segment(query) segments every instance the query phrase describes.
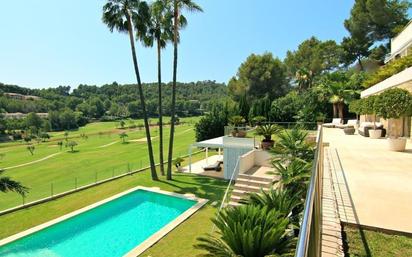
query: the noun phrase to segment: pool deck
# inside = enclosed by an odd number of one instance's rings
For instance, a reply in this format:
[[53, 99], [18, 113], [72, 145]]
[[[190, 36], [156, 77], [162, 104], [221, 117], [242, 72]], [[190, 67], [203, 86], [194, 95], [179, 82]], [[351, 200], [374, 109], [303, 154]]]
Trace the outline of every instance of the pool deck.
[[325, 149], [325, 161], [330, 170], [333, 182], [333, 188], [336, 198], [340, 220], [344, 223], [361, 225], [368, 228], [403, 234], [412, 235], [412, 145], [409, 139], [406, 152], [389, 152], [386, 139], [372, 139], [357, 135], [344, 135], [343, 130], [339, 129], [324, 128], [324, 141], [330, 144]]
[[209, 156], [209, 157], [191, 164], [191, 171], [190, 173], [189, 165], [186, 166], [181, 169], [181, 172], [185, 173], [189, 173], [216, 178], [220, 178], [222, 179], [224, 178], [224, 174], [223, 163], [221, 166], [222, 170], [220, 171], [216, 171], [210, 170], [206, 171], [202, 168], [209, 165], [210, 165], [223, 158], [223, 156], [221, 155], [212, 155], [214, 156]]
[[135, 257], [139, 255], [165, 236], [176, 227], [187, 219], [205, 205], [209, 201], [206, 199], [198, 198], [192, 194], [186, 194], [184, 195], [161, 190], [157, 187], [150, 187], [152, 188], [138, 186], [98, 202], [52, 220], [34, 227], [1, 240], [0, 241], [0, 247], [7, 244], [56, 224], [90, 210], [106, 203], [114, 200], [137, 190], [144, 190], [161, 194], [163, 194], [180, 198], [197, 201], [197, 203], [176, 218], [161, 229], [152, 235], [133, 249], [127, 253], [124, 257]]

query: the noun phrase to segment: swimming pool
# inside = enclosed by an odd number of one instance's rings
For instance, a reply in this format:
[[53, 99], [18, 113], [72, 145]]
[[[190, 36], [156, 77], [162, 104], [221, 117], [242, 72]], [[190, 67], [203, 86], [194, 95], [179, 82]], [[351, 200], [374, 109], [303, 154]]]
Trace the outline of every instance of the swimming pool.
[[11, 257], [88, 257], [92, 256], [101, 257], [117, 257], [131, 255], [135, 256], [144, 251], [142, 244], [146, 248], [161, 238], [181, 222], [192, 214], [204, 204], [206, 200], [200, 199], [189, 199], [184, 196], [157, 190], [151, 190], [139, 187], [60, 218], [4, 240], [0, 241], [0, 257]]

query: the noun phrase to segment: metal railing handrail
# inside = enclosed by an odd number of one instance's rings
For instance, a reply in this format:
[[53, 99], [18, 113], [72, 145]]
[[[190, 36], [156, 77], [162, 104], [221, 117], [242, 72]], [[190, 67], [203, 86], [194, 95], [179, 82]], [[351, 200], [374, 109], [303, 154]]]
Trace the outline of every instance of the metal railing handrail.
[[304, 205], [303, 217], [300, 229], [296, 250], [295, 257], [316, 257], [320, 256], [321, 248], [321, 222], [322, 218], [321, 201], [322, 186], [323, 166], [323, 133], [322, 126], [319, 126], [318, 130], [316, 151], [315, 152], [314, 160], [311, 171], [311, 177]]
[[[232, 185], [234, 177], [238, 170], [238, 165], [240, 161], [240, 157], [238, 157], [234, 170], [228, 183], [228, 185], [225, 191], [225, 193], [220, 206], [217, 213], [218, 215], [224, 206], [227, 198], [227, 197], [229, 193], [230, 187]], [[211, 233], [212, 232], [213, 234], [215, 227], [215, 225], [213, 225]]]

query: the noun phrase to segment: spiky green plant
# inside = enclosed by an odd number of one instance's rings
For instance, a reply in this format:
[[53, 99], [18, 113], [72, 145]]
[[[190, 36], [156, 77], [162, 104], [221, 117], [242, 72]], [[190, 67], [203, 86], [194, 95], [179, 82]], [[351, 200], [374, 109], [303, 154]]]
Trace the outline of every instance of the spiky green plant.
[[248, 257], [281, 256], [289, 256], [294, 248], [295, 239], [291, 237], [289, 228], [290, 224], [289, 219], [284, 217], [282, 213], [276, 210], [271, 210], [267, 207], [263, 207], [255, 205], [243, 205], [236, 208], [228, 208], [224, 210], [212, 220], [218, 229], [217, 236], [208, 234], [198, 238], [199, 243], [195, 245], [195, 248], [207, 251], [207, 253], [199, 255], [205, 257], [233, 257], [237, 256]]
[[1, 176], [5, 171], [6, 170], [0, 169], [0, 188], [0, 192], [6, 193], [7, 192], [15, 192], [23, 196], [27, 193], [29, 189], [21, 184], [20, 182], [13, 180], [9, 177], [5, 176]]
[[273, 160], [277, 162], [290, 162], [295, 159], [300, 159], [304, 161], [308, 162], [312, 160], [314, 155], [314, 144], [307, 142], [306, 137], [307, 139], [308, 134], [307, 132], [298, 128], [294, 128], [291, 130], [286, 130], [282, 133], [279, 133], [277, 142], [275, 146], [271, 150], [271, 152], [274, 156]]

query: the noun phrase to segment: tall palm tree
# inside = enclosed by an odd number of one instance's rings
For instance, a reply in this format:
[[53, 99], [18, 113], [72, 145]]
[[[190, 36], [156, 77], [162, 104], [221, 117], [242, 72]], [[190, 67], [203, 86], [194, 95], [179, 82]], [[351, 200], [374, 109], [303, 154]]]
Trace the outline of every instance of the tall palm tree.
[[163, 119], [162, 96], [161, 56], [161, 50], [166, 47], [168, 41], [172, 40], [173, 36], [172, 23], [172, 15], [171, 8], [169, 3], [163, 0], [157, 0], [151, 4], [150, 9], [151, 17], [149, 23], [148, 29], [143, 41], [144, 45], [148, 47], [153, 47], [154, 43], [156, 43], [157, 50], [158, 64], [158, 97], [159, 119], [159, 148], [160, 170], [162, 175], [165, 175], [164, 169], [163, 138]]
[[174, 135], [175, 119], [176, 113], [175, 109], [176, 105], [176, 94], [177, 72], [178, 50], [179, 34], [179, 30], [183, 24], [187, 24], [187, 19], [180, 13], [183, 9], [194, 12], [195, 11], [203, 11], [201, 7], [191, 0], [173, 0], [173, 37], [174, 49], [173, 72], [172, 94], [171, 113], [171, 123], [169, 143], [168, 159], [167, 168], [167, 180], [172, 180], [172, 161], [173, 155]]
[[136, 0], [108, 0], [103, 9], [103, 15], [102, 20], [109, 28], [112, 33], [115, 29], [118, 31], [124, 33], [128, 33], [131, 47], [133, 63], [140, 97], [140, 101], [143, 114], [146, 135], [148, 148], [151, 171], [152, 180], [158, 180], [153, 154], [153, 150], [148, 119], [142, 85], [139, 70], [135, 47], [134, 31], [136, 28], [137, 37], [142, 37], [145, 33], [147, 24], [150, 16], [148, 4], [144, 1]]
[[[28, 192], [28, 188], [24, 186], [19, 182], [13, 180], [9, 177], [4, 176], [0, 176], [0, 192], [6, 193], [7, 192], [12, 191], [17, 193], [23, 196]], [[0, 175], [5, 172], [5, 170], [1, 170], [0, 168]]]

